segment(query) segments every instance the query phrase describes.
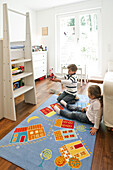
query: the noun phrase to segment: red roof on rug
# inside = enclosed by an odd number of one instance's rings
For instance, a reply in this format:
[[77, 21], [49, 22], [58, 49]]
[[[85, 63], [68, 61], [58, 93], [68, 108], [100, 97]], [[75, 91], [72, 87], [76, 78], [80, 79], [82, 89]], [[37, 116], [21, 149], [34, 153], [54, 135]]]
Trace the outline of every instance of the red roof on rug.
[[28, 127], [23, 127], [19, 128], [16, 128], [14, 132], [14, 133], [18, 132], [22, 132], [27, 131]]

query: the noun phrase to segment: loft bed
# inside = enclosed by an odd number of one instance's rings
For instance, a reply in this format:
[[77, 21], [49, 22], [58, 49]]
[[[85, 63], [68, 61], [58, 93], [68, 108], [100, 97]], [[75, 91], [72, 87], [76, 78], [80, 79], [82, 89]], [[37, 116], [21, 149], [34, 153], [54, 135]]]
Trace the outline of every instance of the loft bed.
[[[17, 11], [10, 9], [7, 8], [7, 4], [3, 4], [3, 49], [3, 83], [2, 87], [3, 93], [3, 117], [16, 121], [16, 115], [15, 102], [15, 98], [23, 94], [24, 94], [24, 98], [26, 103], [36, 104], [37, 103], [36, 98], [35, 87], [34, 76], [32, 58], [32, 52], [31, 39], [30, 26], [29, 13], [23, 14]], [[10, 42], [9, 33], [9, 27], [8, 22], [9, 24], [8, 17], [8, 11], [15, 13], [22, 16], [26, 17], [26, 37], [25, 41], [22, 41]], [[20, 63], [24, 63], [24, 72], [20, 74], [13, 76], [12, 77], [12, 72], [11, 68], [12, 64], [22, 64]], [[13, 82], [19, 79], [24, 79], [24, 86], [15, 90], [13, 90]]]

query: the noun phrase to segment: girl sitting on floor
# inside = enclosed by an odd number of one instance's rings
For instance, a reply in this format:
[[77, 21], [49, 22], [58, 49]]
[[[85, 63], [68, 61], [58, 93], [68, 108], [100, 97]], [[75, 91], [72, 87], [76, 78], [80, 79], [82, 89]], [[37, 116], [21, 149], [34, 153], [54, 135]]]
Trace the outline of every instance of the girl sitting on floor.
[[[92, 135], [96, 134], [96, 133], [99, 128], [100, 122], [101, 122], [103, 109], [102, 110], [103, 104], [103, 96], [101, 94], [101, 90], [99, 86], [97, 85], [91, 85], [88, 89], [88, 93], [89, 101], [90, 105], [88, 107], [84, 108], [82, 108], [70, 105], [71, 104], [67, 104], [65, 101], [61, 104], [64, 105], [68, 110], [60, 110], [56, 105], [54, 108], [55, 111], [62, 116], [63, 116], [70, 119], [77, 120], [81, 122], [86, 123], [93, 125], [95, 126], [89, 128], [92, 130], [90, 130], [90, 134]], [[86, 112], [84, 112], [82, 111], [86, 110]], [[71, 111], [68, 111], [69, 109]]]

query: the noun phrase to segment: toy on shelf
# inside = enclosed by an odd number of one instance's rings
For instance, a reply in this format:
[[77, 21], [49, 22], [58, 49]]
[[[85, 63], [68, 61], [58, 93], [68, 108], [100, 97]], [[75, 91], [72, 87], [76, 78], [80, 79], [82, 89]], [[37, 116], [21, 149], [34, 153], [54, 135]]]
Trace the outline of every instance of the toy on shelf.
[[32, 52], [41, 51], [47, 51], [47, 48], [44, 49], [42, 45], [34, 45], [36, 46], [32, 46]]
[[22, 66], [16, 67], [12, 66], [12, 75], [15, 75], [23, 72], [24, 70], [24, 66]]
[[17, 74], [22, 73], [22, 70], [12, 70], [12, 75], [16, 75]]
[[20, 79], [13, 81], [13, 90], [14, 90], [20, 87], [19, 84]]
[[23, 72], [24, 70], [24, 66], [19, 66], [19, 67]]
[[24, 83], [22, 77], [19, 82], [19, 87], [25, 86], [24, 85]]
[[22, 79], [18, 79], [18, 80], [13, 81], [13, 90], [15, 90], [23, 86], [24, 84], [23, 85], [23, 80]]

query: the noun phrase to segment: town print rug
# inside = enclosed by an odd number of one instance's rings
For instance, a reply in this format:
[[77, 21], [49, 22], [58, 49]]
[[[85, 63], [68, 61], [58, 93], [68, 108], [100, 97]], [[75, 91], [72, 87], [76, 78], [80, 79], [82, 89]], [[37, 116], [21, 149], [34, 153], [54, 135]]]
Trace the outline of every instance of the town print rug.
[[[57, 101], [58, 96], [54, 94], [44, 103], [9, 133], [0, 141], [0, 156], [5, 159], [19, 166], [24, 169], [29, 170], [61, 170], [70, 170], [74, 169], [85, 170], [90, 170], [91, 168], [93, 154], [96, 136], [93, 136], [89, 133], [91, 125], [81, 123], [75, 120], [70, 120], [60, 116], [53, 109], [55, 104], [61, 109], [65, 109]], [[77, 101], [76, 106], [85, 107], [89, 101], [87, 96], [83, 95], [79, 95], [79, 101]]]

